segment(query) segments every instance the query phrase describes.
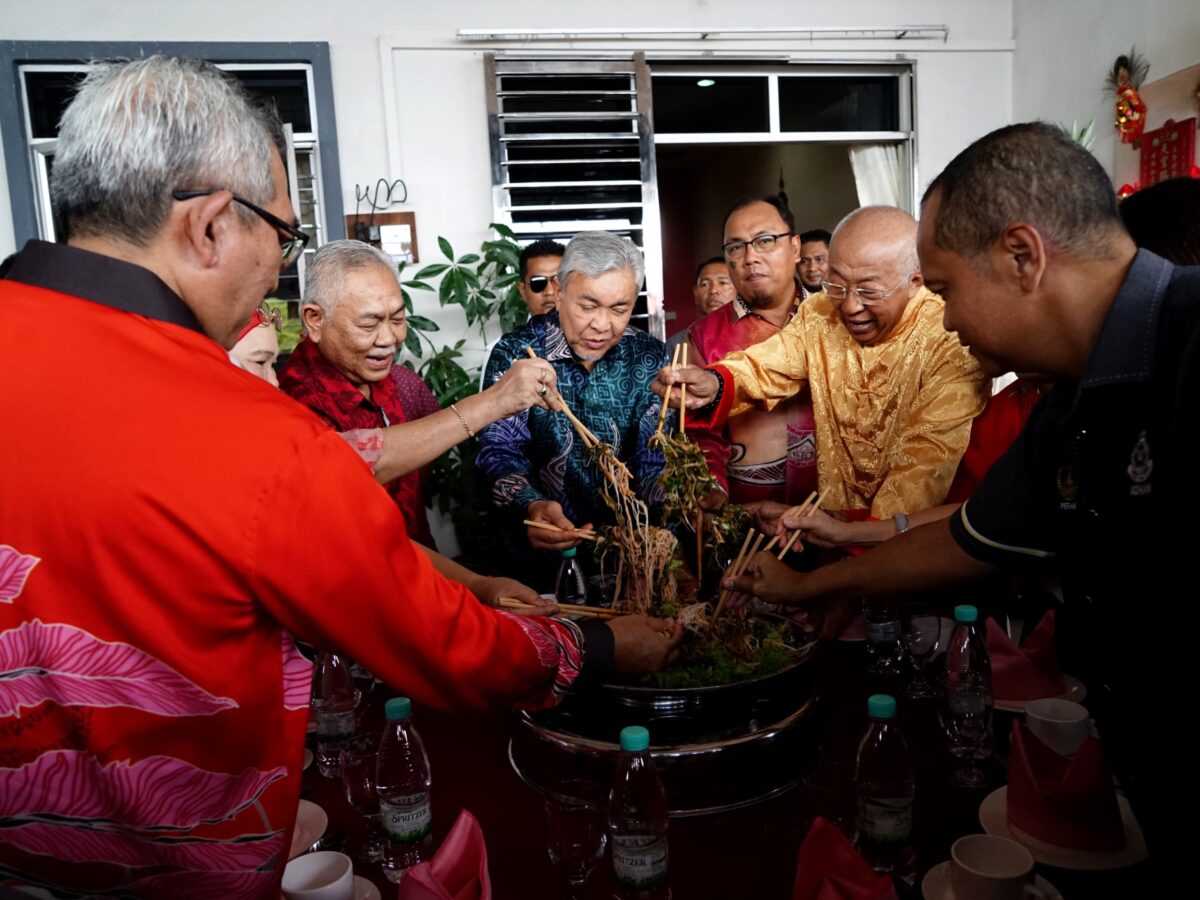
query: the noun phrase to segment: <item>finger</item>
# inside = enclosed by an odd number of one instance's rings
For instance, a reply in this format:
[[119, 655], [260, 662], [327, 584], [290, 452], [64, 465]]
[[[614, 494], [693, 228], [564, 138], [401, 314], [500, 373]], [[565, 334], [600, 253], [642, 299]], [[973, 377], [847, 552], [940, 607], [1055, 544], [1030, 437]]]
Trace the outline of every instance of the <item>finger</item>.
[[727, 577], [722, 580], [722, 587], [731, 591], [748, 594], [752, 594], [756, 578], [748, 573], [737, 577]]

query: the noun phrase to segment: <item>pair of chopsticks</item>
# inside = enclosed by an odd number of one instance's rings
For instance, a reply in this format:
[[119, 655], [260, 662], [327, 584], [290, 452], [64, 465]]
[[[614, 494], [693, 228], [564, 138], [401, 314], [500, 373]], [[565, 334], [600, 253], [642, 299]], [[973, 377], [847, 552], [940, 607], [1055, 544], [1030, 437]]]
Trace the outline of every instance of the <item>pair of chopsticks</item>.
[[599, 539], [599, 536], [592, 532], [583, 531], [576, 529], [565, 529], [549, 523], [531, 520], [524, 520], [522, 524], [539, 529], [570, 535], [576, 538], [595, 541]]
[[[755, 528], [751, 528], [746, 536], [730, 571], [732, 577], [739, 577], [743, 574], [751, 559], [760, 551], [769, 552], [773, 549], [778, 540], [778, 536], [773, 537], [763, 548], [763, 542], [767, 537], [766, 533], [757, 532]], [[731, 594], [730, 589], [723, 589], [719, 597], [717, 607], [709, 624], [710, 631], [715, 624]]]
[[[811, 493], [802, 504], [789, 510], [785, 515], [793, 513], [798, 516], [808, 515], [817, 510], [828, 491], [822, 491], [819, 497], [815, 491]], [[793, 548], [804, 529], [795, 529], [778, 554], [778, 559], [782, 560], [787, 553]]]
[[[567, 615], [604, 619], [609, 619], [617, 617], [622, 613], [606, 608], [592, 607], [573, 604], [557, 604], [557, 610]], [[497, 601], [500, 608], [516, 610], [522, 610], [535, 608], [531, 605], [515, 598], [502, 597]]]
[[[686, 340], [683, 344], [676, 345], [672, 359], [671, 368], [674, 371], [688, 366], [688, 345]], [[685, 421], [686, 415], [686, 392], [687, 386], [685, 382], [680, 388], [681, 394], [679, 429], [680, 436], [685, 434], [686, 425]], [[661, 435], [668, 407], [669, 388], [662, 401], [656, 433]]]

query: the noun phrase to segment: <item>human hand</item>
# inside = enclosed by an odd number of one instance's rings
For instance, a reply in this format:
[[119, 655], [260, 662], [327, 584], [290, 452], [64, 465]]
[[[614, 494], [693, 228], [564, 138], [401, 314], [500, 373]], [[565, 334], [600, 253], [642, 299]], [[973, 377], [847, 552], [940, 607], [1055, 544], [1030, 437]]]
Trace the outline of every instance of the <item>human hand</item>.
[[657, 672], [676, 659], [678, 655], [678, 646], [683, 636], [683, 628], [672, 619], [662, 619], [641, 615], [629, 615], [612, 619], [607, 623], [614, 636], [614, 670], [623, 674], [648, 674]]

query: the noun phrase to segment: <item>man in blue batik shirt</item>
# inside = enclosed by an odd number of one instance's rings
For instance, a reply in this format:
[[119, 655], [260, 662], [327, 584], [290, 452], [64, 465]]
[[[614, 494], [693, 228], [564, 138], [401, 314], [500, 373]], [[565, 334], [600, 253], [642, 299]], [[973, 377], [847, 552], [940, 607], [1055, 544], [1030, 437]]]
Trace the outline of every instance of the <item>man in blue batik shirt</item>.
[[[531, 348], [554, 367], [558, 390], [571, 410], [602, 441], [611, 444], [632, 474], [637, 495], [651, 506], [662, 499], [656, 480], [663, 467], [662, 453], [646, 446], [657, 427], [660, 400], [649, 390], [658, 370], [669, 362], [665, 343], [628, 326], [645, 270], [641, 252], [627, 239], [603, 232], [582, 232], [570, 242], [557, 270], [560, 292], [557, 309], [504, 336], [495, 347], [485, 372], [484, 385], [490, 385]], [[527, 544], [536, 550], [558, 552], [579, 544], [571, 529], [586, 530], [613, 519], [602, 498], [603, 478], [565, 414], [535, 408], [496, 422], [481, 432], [477, 465], [487, 474], [496, 506], [511, 513], [514, 521], [529, 519], [569, 530], [563, 533], [526, 526]]]

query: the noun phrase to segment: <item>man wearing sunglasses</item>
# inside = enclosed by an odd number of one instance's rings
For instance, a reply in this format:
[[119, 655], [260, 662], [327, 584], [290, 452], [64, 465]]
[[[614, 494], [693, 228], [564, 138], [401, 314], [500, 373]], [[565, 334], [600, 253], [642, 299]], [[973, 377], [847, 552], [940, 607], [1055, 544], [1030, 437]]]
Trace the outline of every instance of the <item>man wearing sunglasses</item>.
[[[11, 689], [0, 709], [5, 751], [0, 772], [8, 805], [0, 861], [6, 880], [47, 895], [168, 896], [204, 888], [238, 898], [277, 898], [297, 809], [312, 673], [291, 636], [346, 653], [424, 706], [475, 708], [550, 704], [584, 671], [604, 677], [611, 666], [643, 672], [663, 665], [679, 634], [665, 621], [629, 616], [595, 628], [537, 617], [516, 618], [482, 606], [466, 588], [442, 577], [408, 538], [399, 511], [342, 438], [282, 392], [230, 364], [227, 353], [294, 253], [298, 242], [282, 158], [282, 129], [229, 77], [205, 62], [157, 57], [94, 66], [62, 116], [50, 192], [66, 244], [32, 241], [0, 268], [0, 421], [0, 642]], [[131, 866], [112, 865], [115, 843], [91, 841], [101, 818]], [[48, 821], [56, 851], [45, 852]]]
[[[848, 214], [834, 232], [824, 292], [806, 301], [779, 333], [747, 349], [733, 352], [706, 369], [662, 370], [653, 389], [678, 401], [678, 385], [688, 383], [688, 408], [703, 408], [694, 424], [716, 424], [752, 409], [770, 410], [808, 386], [812, 391], [819, 483], [824, 508], [883, 518], [895, 517], [898, 531], [906, 528], [906, 515], [943, 502], [968, 441], [972, 420], [985, 406], [989, 384], [976, 361], [943, 325], [943, 300], [925, 288], [916, 251], [916, 221], [907, 212], [891, 207], [867, 207]], [[750, 233], [737, 235], [725, 245], [726, 256], [743, 267], [766, 270], [761, 260], [780, 249], [782, 236], [760, 222]]]
[[525, 247], [519, 258], [520, 278], [518, 289], [532, 316], [543, 315], [555, 309], [559, 294], [558, 269], [565, 250], [565, 246], [552, 240], [539, 240]]

